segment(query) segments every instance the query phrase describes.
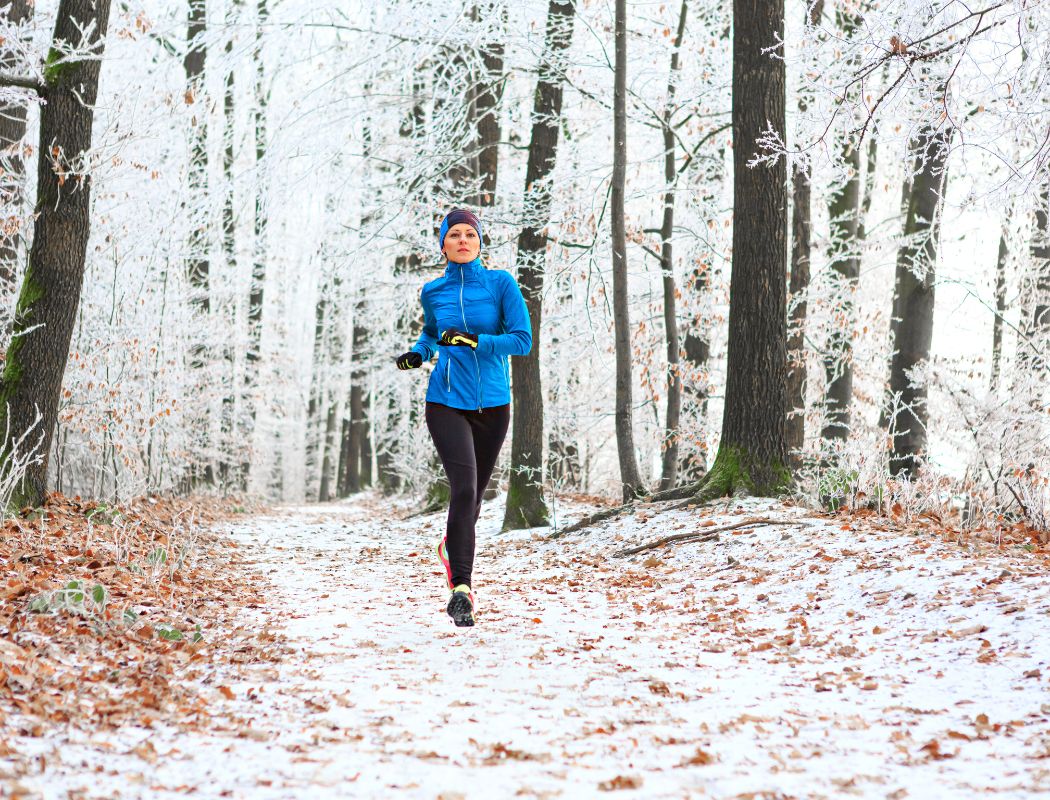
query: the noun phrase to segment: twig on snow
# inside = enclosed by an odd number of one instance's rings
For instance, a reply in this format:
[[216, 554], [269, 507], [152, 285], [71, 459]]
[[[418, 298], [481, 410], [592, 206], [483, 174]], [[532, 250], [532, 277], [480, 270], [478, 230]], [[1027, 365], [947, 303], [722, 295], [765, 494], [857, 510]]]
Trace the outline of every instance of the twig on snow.
[[786, 520], [777, 520], [766, 518], [753, 519], [731, 525], [714, 528], [708, 528], [686, 533], [676, 534], [658, 539], [638, 546], [613, 553], [614, 557], [624, 557], [660, 547], [671, 543], [691, 541], [711, 541], [717, 539], [719, 533], [754, 526], [770, 526], [774, 525], [789, 526], [807, 526], [811, 524], [807, 522]]

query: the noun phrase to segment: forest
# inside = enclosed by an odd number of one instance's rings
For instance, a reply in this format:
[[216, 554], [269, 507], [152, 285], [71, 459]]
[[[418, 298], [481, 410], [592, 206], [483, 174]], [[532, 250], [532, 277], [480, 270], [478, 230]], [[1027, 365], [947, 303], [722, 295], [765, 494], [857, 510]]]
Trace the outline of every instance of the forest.
[[[453, 208], [482, 220], [480, 257], [486, 271], [505, 270], [521, 290], [532, 349], [505, 359], [513, 417], [477, 512], [479, 560], [502, 638], [476, 640], [494, 671], [499, 663], [550, 665], [532, 649], [511, 656], [514, 620], [546, 623], [570, 610], [537, 609], [517, 594], [581, 580], [593, 603], [570, 638], [546, 642], [589, 658], [605, 618], [602, 596], [626, 613], [654, 613], [654, 581], [676, 586], [675, 614], [705, 605], [694, 581], [736, 585], [720, 570], [760, 563], [740, 607], [761, 608], [760, 582], [777, 577], [792, 642], [772, 638], [770, 658], [818, 637], [814, 596], [844, 588], [871, 560], [902, 558], [907, 573], [927, 571], [893, 589], [921, 599], [938, 579], [945, 594], [965, 588], [970, 574], [998, 609], [1020, 596], [991, 596], [1017, 580], [1033, 609], [1046, 600], [1045, 555], [1050, 547], [1050, 2], [1048, 0], [0, 0], [0, 522], [6, 564], [0, 617], [0, 727], [28, 739], [15, 749], [0, 742], [0, 777], [13, 797], [79, 795], [76, 769], [32, 787], [27, 766], [45, 758], [29, 744], [48, 725], [77, 715], [113, 726], [119, 746], [154, 765], [163, 740], [118, 738], [139, 711], [185, 730], [224, 730], [258, 747], [248, 685], [290, 686], [325, 712], [366, 703], [357, 693], [370, 677], [348, 672], [347, 694], [297, 678], [287, 683], [295, 647], [321, 657], [321, 636], [286, 610], [301, 602], [370, 647], [467, 656], [414, 627], [402, 642], [350, 603], [338, 614], [306, 570], [345, 587], [340, 547], [375, 581], [396, 580], [411, 620], [419, 530], [439, 536], [458, 501], [427, 430], [434, 363], [407, 372], [394, 361], [417, 341], [426, 341], [425, 287], [447, 273], [442, 221]], [[637, 796], [835, 796], [833, 769], [762, 785], [716, 741], [675, 754], [677, 767], [730, 769], [721, 783], [663, 783], [619, 766], [613, 745], [570, 777], [538, 778], [545, 760], [508, 718], [472, 763], [515, 773], [487, 794], [453, 787], [447, 741], [417, 741], [404, 786], [384, 775], [359, 796], [510, 796], [536, 778], [535, 797], [581, 790], [637, 792]], [[652, 661], [645, 699], [688, 715], [705, 708], [690, 677], [654, 678], [666, 640], [645, 640], [641, 659]], [[104, 686], [74, 688], [77, 659], [89, 658], [148, 694], [117, 701]], [[954, 642], [989, 623], [979, 609], [947, 611], [935, 641]], [[944, 797], [991, 785], [989, 755], [967, 752], [967, 773]], [[906, 758], [938, 770], [957, 738], [940, 732]], [[93, 625], [100, 637], [44, 664], [44, 644]], [[295, 768], [254, 797], [314, 796]], [[235, 707], [217, 728], [198, 689], [225, 680], [220, 694]], [[1046, 693], [1018, 695], [1014, 718], [1046, 716]], [[887, 686], [872, 666], [820, 687]], [[855, 623], [851, 594], [825, 606], [829, 626]], [[1050, 653], [1013, 646], [1035, 685]], [[681, 540], [758, 555], [686, 556]], [[119, 628], [143, 657], [119, 656], [103, 632]], [[421, 766], [430, 749], [445, 761], [434, 792]], [[582, 711], [588, 736], [626, 726]], [[497, 695], [508, 703], [548, 701], [556, 718], [571, 700]], [[989, 718], [968, 725], [965, 742], [986, 742]], [[231, 664], [253, 661], [262, 673], [229, 678]], [[814, 552], [796, 575], [791, 542]], [[513, 553], [530, 556], [530, 572], [517, 575]], [[625, 587], [647, 594], [632, 612]]]
[[[422, 381], [392, 372], [392, 358], [419, 335], [419, 288], [441, 271], [436, 225], [449, 207], [473, 207], [485, 221], [485, 264], [515, 273], [528, 301], [536, 346], [514, 366], [515, 429], [498, 473], [515, 488], [507, 525], [547, 519], [550, 494], [564, 491], [626, 497], [706, 483], [716, 491], [779, 491], [790, 483], [811, 497], [840, 502], [904, 491], [975, 521], [1005, 513], [1046, 525], [1046, 468], [1048, 65], [1045, 3], [811, 3], [777, 12], [748, 7], [749, 28], [734, 30], [729, 6], [665, 2], [624, 17], [623, 52], [613, 52], [614, 16], [609, 3], [478, 3], [433, 14], [417, 3], [379, 8], [286, 2], [58, 4], [10, 3], [2, 29], [3, 181], [2, 313], [6, 314], [4, 487], [15, 506], [34, 505], [46, 491], [116, 500], [144, 494], [216, 490], [282, 500], [328, 500], [374, 485], [388, 492], [439, 492], [440, 470], [417, 431]], [[748, 73], [755, 89], [731, 90]]]

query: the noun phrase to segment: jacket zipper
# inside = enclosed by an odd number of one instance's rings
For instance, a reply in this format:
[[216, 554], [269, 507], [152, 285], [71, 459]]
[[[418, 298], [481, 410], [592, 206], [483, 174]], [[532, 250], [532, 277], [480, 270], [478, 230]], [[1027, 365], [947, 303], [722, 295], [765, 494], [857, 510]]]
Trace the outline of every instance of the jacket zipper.
[[447, 391], [450, 392], [451, 390], [450, 378], [451, 356], [448, 356], [446, 363], [446, 375]]
[[[475, 362], [478, 380], [478, 411], [482, 413], [482, 406], [481, 402], [482, 396], [482, 383], [480, 371], [480, 365], [478, 361], [476, 353], [473, 347], [471, 349]], [[460, 267], [461, 281], [460, 302], [462, 319], [463, 318], [464, 331], [470, 330], [465, 317], [465, 310], [463, 302], [463, 294], [465, 283], [464, 270], [462, 264]]]

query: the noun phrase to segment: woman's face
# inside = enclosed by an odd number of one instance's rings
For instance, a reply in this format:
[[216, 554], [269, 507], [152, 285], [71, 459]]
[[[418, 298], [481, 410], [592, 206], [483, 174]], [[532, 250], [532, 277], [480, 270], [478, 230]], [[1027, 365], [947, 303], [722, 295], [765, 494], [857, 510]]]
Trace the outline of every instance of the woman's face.
[[470, 224], [460, 223], [452, 226], [446, 234], [442, 251], [450, 262], [465, 263], [472, 261], [479, 256], [481, 243], [476, 231]]

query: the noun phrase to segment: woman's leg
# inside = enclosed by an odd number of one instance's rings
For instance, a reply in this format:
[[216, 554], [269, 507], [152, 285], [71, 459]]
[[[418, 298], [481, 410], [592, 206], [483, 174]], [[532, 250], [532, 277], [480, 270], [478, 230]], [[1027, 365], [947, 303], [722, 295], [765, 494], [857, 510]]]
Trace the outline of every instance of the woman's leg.
[[470, 583], [474, 555], [475, 517], [478, 473], [470, 422], [463, 411], [427, 401], [425, 414], [427, 426], [443, 465], [450, 487], [450, 502], [447, 523], [447, 552], [451, 569], [453, 586]]
[[484, 494], [495, 466], [510, 423], [510, 404], [486, 408], [481, 413], [471, 412], [469, 416], [477, 470], [477, 477], [474, 519], [478, 520]]

